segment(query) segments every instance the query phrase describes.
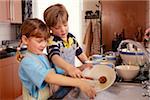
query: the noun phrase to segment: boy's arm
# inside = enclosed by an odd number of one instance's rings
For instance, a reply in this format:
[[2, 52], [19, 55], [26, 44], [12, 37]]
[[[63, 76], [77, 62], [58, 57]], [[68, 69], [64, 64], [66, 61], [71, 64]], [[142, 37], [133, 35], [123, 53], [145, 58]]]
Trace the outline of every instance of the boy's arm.
[[68, 63], [62, 58], [58, 55], [53, 55], [51, 59], [53, 63], [59, 67], [60, 68], [61, 68], [67, 72], [70, 76], [75, 77], [82, 77], [82, 73], [79, 69]]
[[82, 53], [76, 57], [78, 57], [78, 59], [84, 64], [87, 60], [88, 62], [88, 60], [87, 56], [83, 53]]
[[82, 54], [78, 55], [78, 59], [84, 64], [82, 65], [78, 68], [82, 71], [86, 68], [92, 68], [93, 65], [91, 63], [87, 63], [89, 60], [85, 54], [84, 53], [80, 53]]

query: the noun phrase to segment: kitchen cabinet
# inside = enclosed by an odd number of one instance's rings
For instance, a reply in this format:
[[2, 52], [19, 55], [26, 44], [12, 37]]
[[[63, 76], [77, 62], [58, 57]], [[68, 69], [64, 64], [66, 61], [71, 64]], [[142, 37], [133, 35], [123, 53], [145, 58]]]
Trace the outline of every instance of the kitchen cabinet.
[[0, 0], [0, 22], [4, 22], [17, 23], [22, 23], [22, 1], [20, 0]]
[[9, 14], [10, 11], [10, 7], [9, 9], [10, 5], [9, 0], [0, 0], [0, 22], [9, 22], [10, 20], [10, 12]]
[[[13, 64], [13, 98], [17, 98], [18, 96], [22, 95], [22, 86], [21, 82], [19, 78], [18, 72], [19, 68], [19, 63], [15, 61], [16, 63]], [[16, 61], [16, 58], [15, 59]]]
[[22, 1], [20, 0], [10, 0], [10, 11], [11, 15], [10, 13], [11, 17], [11, 23], [22, 23]]
[[19, 78], [18, 73], [19, 64], [16, 60], [16, 58], [14, 55], [13, 57], [3, 58], [5, 59], [0, 59], [0, 100], [13, 100], [18, 97], [22, 94], [22, 87], [21, 82]]

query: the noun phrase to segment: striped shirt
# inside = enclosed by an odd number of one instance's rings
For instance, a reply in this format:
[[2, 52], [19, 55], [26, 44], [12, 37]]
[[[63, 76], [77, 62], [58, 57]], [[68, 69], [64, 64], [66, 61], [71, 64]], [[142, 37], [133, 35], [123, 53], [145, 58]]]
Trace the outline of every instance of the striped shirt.
[[81, 47], [79, 45], [74, 36], [70, 33], [68, 33], [67, 38], [68, 41], [67, 42], [61, 39], [60, 37], [53, 35], [49, 38], [48, 43], [47, 51], [49, 60], [51, 61], [52, 56], [57, 54], [58, 55], [62, 57], [63, 59], [69, 63], [74, 65], [75, 57], [76, 56], [78, 56], [83, 52]]

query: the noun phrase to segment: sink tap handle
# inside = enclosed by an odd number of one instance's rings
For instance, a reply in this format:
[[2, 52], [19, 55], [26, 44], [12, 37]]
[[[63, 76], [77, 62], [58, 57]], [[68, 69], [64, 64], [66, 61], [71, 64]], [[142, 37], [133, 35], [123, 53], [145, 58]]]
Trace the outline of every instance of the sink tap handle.
[[147, 81], [143, 81], [142, 83], [142, 87], [148, 89], [150, 87], [150, 83]]
[[147, 93], [142, 93], [142, 96], [145, 97], [147, 96], [150, 97], [150, 93], [146, 92]]

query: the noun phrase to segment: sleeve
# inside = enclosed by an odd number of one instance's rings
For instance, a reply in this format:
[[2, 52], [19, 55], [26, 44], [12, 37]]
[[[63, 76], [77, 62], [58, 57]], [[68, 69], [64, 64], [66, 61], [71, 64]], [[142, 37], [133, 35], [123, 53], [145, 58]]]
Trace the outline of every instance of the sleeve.
[[49, 60], [51, 60], [52, 56], [56, 54], [59, 55], [60, 55], [60, 47], [58, 43], [57, 42], [53, 42], [48, 46], [47, 47], [47, 51]]
[[83, 54], [83, 52], [82, 48], [81, 48], [76, 40], [75, 39], [76, 49], [76, 56], [79, 56], [82, 52]]
[[39, 63], [41, 62], [36, 62], [36, 61], [30, 58], [26, 59], [24, 59], [24, 60], [21, 64], [22, 67], [25, 72], [30, 80], [39, 88], [42, 88], [42, 86], [45, 81], [44, 80], [46, 76], [51, 69], [50, 68], [48, 69], [41, 64]]

